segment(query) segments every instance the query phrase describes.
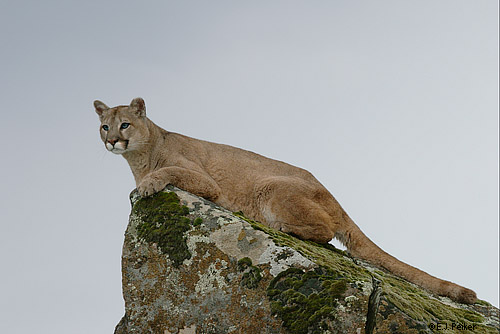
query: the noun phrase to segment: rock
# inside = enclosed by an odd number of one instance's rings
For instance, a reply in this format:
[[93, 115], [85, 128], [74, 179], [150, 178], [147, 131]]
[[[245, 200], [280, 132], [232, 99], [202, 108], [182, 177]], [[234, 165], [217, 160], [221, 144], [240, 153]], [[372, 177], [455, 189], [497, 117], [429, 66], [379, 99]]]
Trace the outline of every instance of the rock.
[[369, 297], [372, 291], [372, 281], [380, 281], [379, 307], [375, 317], [374, 333], [431, 333], [447, 326], [447, 333], [499, 333], [499, 310], [482, 301], [472, 305], [456, 304], [449, 299], [435, 296], [408, 282], [351, 257], [332, 246], [300, 240], [245, 218], [243, 213], [232, 213], [208, 201], [176, 188], [169, 186], [164, 191], [149, 198], [141, 198], [135, 190], [131, 195], [132, 210], [124, 241], [122, 260], [122, 277], [125, 314], [115, 329], [116, 334], [149, 333], [162, 334], [215, 333], [365, 333]]

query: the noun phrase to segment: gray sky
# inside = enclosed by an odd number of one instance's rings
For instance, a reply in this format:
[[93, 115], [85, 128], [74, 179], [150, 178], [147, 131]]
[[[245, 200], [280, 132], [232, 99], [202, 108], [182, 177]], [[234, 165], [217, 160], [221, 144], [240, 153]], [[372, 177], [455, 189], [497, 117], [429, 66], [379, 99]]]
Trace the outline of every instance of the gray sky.
[[498, 2], [492, 0], [386, 1], [147, 1], [24, 1], [2, 0], [0, 7], [2, 121], [0, 127], [4, 189], [0, 195], [1, 211], [0, 260], [2, 264], [0, 310], [0, 333], [111, 333], [124, 311], [121, 290], [120, 256], [130, 207], [127, 194], [136, 186], [125, 159], [107, 152], [98, 135], [99, 122], [91, 104], [96, 98], [110, 105], [127, 104], [136, 96], [145, 98], [149, 117], [165, 129], [198, 138], [240, 147], [308, 169], [330, 190], [364, 232], [382, 248], [402, 260], [434, 275], [474, 289], [480, 297], [498, 306]]

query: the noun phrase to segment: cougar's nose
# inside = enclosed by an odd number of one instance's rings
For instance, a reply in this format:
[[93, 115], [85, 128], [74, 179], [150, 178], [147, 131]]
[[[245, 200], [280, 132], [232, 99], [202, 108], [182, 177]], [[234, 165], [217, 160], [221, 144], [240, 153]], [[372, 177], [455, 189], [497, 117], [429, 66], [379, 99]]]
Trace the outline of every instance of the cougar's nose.
[[112, 145], [114, 146], [116, 143], [117, 141], [118, 143], [118, 139], [108, 139], [108, 142]]

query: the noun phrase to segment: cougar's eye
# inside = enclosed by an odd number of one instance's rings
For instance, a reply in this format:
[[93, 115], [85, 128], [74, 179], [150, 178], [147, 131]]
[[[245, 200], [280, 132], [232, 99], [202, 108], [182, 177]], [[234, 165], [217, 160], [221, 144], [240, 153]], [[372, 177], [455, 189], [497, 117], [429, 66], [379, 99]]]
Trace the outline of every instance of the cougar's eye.
[[103, 125], [102, 128], [104, 131], [108, 131], [109, 130], [109, 126], [107, 125]]
[[122, 123], [121, 125], [121, 129], [125, 129], [129, 127], [130, 123]]

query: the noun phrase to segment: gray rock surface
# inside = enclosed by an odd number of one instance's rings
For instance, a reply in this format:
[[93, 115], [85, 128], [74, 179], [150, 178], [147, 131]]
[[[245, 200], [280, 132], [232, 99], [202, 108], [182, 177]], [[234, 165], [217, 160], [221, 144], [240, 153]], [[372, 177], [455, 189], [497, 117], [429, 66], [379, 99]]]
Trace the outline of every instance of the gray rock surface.
[[416, 286], [362, 262], [353, 260], [345, 253], [328, 246], [300, 240], [247, 219], [241, 214], [234, 214], [210, 202], [170, 186], [164, 192], [143, 200], [135, 191], [131, 193], [132, 211], [124, 242], [122, 260], [122, 278], [125, 314], [115, 329], [115, 333], [157, 333], [162, 334], [215, 333], [364, 333], [373, 276], [380, 281], [382, 289], [374, 333], [499, 333], [499, 314], [497, 309], [482, 301], [474, 305], [457, 304], [446, 298], [433, 296]]

